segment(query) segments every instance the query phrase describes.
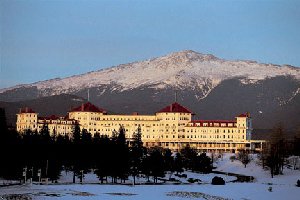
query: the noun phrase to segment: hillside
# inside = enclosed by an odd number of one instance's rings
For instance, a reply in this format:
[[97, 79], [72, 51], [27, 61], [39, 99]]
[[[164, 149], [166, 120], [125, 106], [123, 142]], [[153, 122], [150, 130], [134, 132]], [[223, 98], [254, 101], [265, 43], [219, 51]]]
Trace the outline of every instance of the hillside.
[[[0, 101], [24, 105], [33, 105], [37, 99], [51, 96], [55, 99], [64, 94], [74, 95], [86, 99], [88, 89], [90, 94], [90, 101], [99, 106], [117, 113], [130, 113], [134, 111], [151, 114], [173, 101], [175, 92], [178, 92], [178, 101], [188, 107], [196, 113], [196, 118], [207, 119], [229, 119], [234, 117], [238, 114], [247, 111], [251, 113], [254, 120], [254, 127], [260, 129], [270, 128], [280, 121], [289, 129], [295, 129], [300, 123], [300, 80], [300, 69], [287, 65], [282, 66], [258, 63], [254, 61], [229, 61], [209, 55], [188, 50], [174, 53], [168, 55], [139, 62], [125, 64], [71, 77], [52, 79], [31, 84], [21, 85], [0, 90]], [[9, 103], [5, 103], [4, 107], [8, 107]], [[63, 111], [68, 109], [65, 105]], [[57, 107], [51, 104], [52, 108]]]

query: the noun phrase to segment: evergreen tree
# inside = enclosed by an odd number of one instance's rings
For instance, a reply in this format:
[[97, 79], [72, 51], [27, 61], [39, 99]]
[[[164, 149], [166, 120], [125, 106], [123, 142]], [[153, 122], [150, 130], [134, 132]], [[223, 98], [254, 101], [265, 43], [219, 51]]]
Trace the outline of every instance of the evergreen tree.
[[126, 135], [125, 129], [121, 124], [119, 130], [119, 131], [116, 142], [118, 144], [116, 145], [125, 146], [126, 144], [126, 137], [125, 133]]
[[165, 176], [164, 161], [163, 156], [160, 150], [158, 149], [154, 149], [150, 154], [150, 158], [149, 156], [150, 161], [149, 162], [150, 166], [150, 170], [152, 177], [153, 175], [154, 183], [157, 183], [158, 179], [158, 177], [163, 177]]
[[194, 170], [195, 168], [197, 158], [197, 154], [196, 150], [192, 148], [188, 145], [187, 146], [180, 151], [180, 152], [183, 157], [184, 161], [183, 164], [184, 162], [184, 167], [191, 170]]
[[148, 155], [142, 159], [141, 168], [141, 173], [145, 175], [147, 178], [148, 179], [147, 182], [150, 182], [151, 170], [152, 166], [151, 168], [152, 163], [151, 162], [150, 155]]
[[178, 176], [178, 173], [182, 173], [183, 171], [183, 161], [182, 157], [180, 153], [176, 153], [176, 155], [174, 161], [174, 170]]
[[250, 158], [249, 153], [245, 150], [241, 150], [238, 154], [238, 159], [241, 161], [245, 168], [246, 168], [247, 164], [251, 161]]
[[175, 170], [174, 163], [174, 158], [172, 157], [172, 153], [170, 149], [166, 149], [164, 152], [164, 168], [166, 171], [170, 171], [170, 175], [169, 179], [170, 179]]
[[296, 130], [294, 137], [293, 151], [293, 155], [298, 156], [300, 156], [300, 126], [298, 126], [298, 128]]
[[58, 136], [55, 128], [54, 127], [51, 139], [53, 143], [55, 143], [57, 139], [57, 135]]
[[93, 137], [93, 144], [95, 144], [96, 145], [100, 143], [101, 139], [100, 133], [96, 132]]
[[198, 156], [197, 155], [196, 162], [194, 170], [197, 171], [204, 173], [210, 173], [212, 170], [212, 159], [205, 154], [207, 153], [203, 153]]
[[121, 180], [121, 181], [125, 182], [126, 177], [127, 178], [129, 170], [129, 149], [126, 140], [126, 134], [125, 129], [124, 127], [120, 125], [119, 134], [117, 138], [116, 145], [116, 156], [117, 160], [116, 161], [117, 165], [115, 166], [118, 166], [116, 171], [117, 175]]
[[[96, 168], [95, 173], [99, 179], [101, 183], [103, 183], [105, 179], [107, 183], [107, 177], [110, 173], [110, 169], [112, 156], [112, 149], [113, 145], [112, 144], [107, 136], [101, 136], [99, 139], [98, 143], [95, 142], [98, 140], [94, 138], [95, 148], [95, 150], [93, 151], [97, 152], [96, 163]], [[99, 136], [95, 137], [97, 138]]]
[[267, 148], [266, 165], [269, 167], [271, 174], [272, 179], [274, 175], [282, 174], [285, 159], [286, 153], [285, 148], [286, 150], [286, 143], [284, 139], [284, 131], [283, 126], [280, 124], [274, 128], [272, 132], [271, 139], [268, 144]]
[[82, 129], [82, 134], [81, 132], [82, 138], [81, 137], [82, 144], [84, 144], [88, 145], [92, 144], [92, 138], [91, 133], [86, 130], [87, 129]]
[[4, 108], [0, 108], [0, 142], [4, 142], [4, 140], [8, 139], [6, 138], [7, 132], [7, 128], [6, 117]]
[[140, 149], [139, 150], [143, 149], [143, 143], [141, 137], [142, 139], [141, 126], [139, 125], [137, 130], [133, 135], [132, 147], [136, 149]]
[[[53, 182], [57, 180], [58, 179], [59, 179], [61, 172], [62, 168], [62, 164], [60, 160], [52, 158], [48, 161], [48, 168], [47, 168], [48, 170], [47, 175], [49, 179]], [[53, 154], [52, 156], [54, 156]]]
[[141, 128], [139, 124], [137, 131], [134, 133], [130, 155], [131, 163], [130, 172], [133, 177], [134, 181], [134, 185], [136, 176], [140, 173], [141, 169], [142, 159], [144, 155], [145, 151], [145, 149], [144, 149], [141, 137], [142, 133], [141, 132]]
[[81, 141], [81, 133], [79, 123], [78, 125], [77, 121], [73, 127], [72, 134], [72, 140], [74, 144], [79, 144]]
[[49, 131], [48, 124], [46, 123], [44, 123], [41, 130], [40, 129], [40, 133], [41, 143], [44, 144], [49, 144], [51, 140], [51, 139]]

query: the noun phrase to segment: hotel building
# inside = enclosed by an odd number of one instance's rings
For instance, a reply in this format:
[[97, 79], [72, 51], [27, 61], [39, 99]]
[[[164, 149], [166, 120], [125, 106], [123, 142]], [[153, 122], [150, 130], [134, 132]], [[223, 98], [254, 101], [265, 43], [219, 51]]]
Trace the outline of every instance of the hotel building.
[[38, 117], [38, 113], [29, 108], [21, 109], [17, 116], [17, 131], [22, 132], [28, 129], [39, 131], [45, 123], [48, 124], [50, 134], [71, 134], [74, 126], [78, 121], [81, 129], [85, 129], [92, 134], [98, 133], [111, 137], [114, 131], [118, 131], [121, 124], [126, 132], [126, 137], [130, 143], [134, 133], [140, 125], [141, 128], [143, 145], [149, 147], [158, 146], [176, 151], [188, 145], [199, 150], [206, 151], [234, 152], [243, 149], [253, 150], [263, 141], [257, 141], [251, 140], [252, 126], [252, 121], [249, 113], [239, 115], [233, 120], [192, 120], [193, 113], [187, 108], [176, 102], [171, 104], [160, 110], [153, 115], [140, 115], [136, 113], [129, 115], [114, 114], [114, 115], [109, 114], [103, 109], [97, 107], [89, 102], [71, 110], [66, 117], [59, 117], [55, 116], [45, 117]]

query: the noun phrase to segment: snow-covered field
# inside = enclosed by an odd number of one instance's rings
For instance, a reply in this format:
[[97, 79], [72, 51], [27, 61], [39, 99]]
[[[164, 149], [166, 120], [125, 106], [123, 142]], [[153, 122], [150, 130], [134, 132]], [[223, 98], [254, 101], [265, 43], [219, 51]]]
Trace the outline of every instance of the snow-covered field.
[[[7, 197], [8, 194], [22, 194], [33, 199], [38, 199], [53, 200], [57, 199], [62, 200], [76, 199], [80, 200], [113, 199], [128, 200], [143, 199], [167, 199], [212, 199], [288, 199], [286, 200], [300, 199], [300, 188], [295, 186], [298, 179], [300, 179], [300, 170], [284, 169], [284, 175], [276, 176], [272, 179], [269, 172], [261, 169], [257, 164], [256, 158], [246, 168], [238, 161], [229, 161], [230, 154], [225, 154], [223, 159], [219, 159], [215, 165], [218, 171], [230, 172], [254, 176], [256, 180], [252, 183], [239, 183], [229, 182], [235, 179], [233, 176], [219, 175], [225, 179], [227, 185], [221, 186], [210, 185], [210, 181], [215, 174], [206, 175], [187, 172], [187, 178], [196, 178], [201, 180], [201, 184], [185, 184], [187, 179], [179, 178], [184, 184], [177, 185], [173, 184], [153, 185], [107, 185], [93, 184], [91, 183], [97, 181], [96, 177], [90, 174], [84, 180], [85, 184], [65, 184], [69, 181], [69, 176], [64, 175], [60, 181], [65, 183], [58, 185], [28, 185], [18, 186], [0, 187], [0, 196]], [[271, 186], [273, 191], [268, 191]], [[173, 175], [172, 177], [179, 179]], [[145, 181], [141, 179], [140, 181]]]

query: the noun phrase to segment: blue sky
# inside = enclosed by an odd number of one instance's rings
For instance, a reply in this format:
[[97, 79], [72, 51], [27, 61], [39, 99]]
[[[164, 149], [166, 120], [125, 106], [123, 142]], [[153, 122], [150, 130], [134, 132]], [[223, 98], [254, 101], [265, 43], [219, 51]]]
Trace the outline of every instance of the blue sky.
[[300, 1], [283, 0], [279, 1], [274, 0], [216, 1], [170, 1], [164, 0], [152, 1], [119, 1], [109, 0], [105, 1], [53, 0], [49, 1], [41, 0], [0, 0], [0, 51], [1, 55], [0, 80], [0, 89], [22, 83], [29, 83], [52, 78], [69, 76], [124, 63], [142, 60], [167, 54], [171, 52], [189, 49], [200, 52], [213, 54], [218, 57], [226, 59], [241, 59], [254, 60], [265, 63], [300, 65]]

